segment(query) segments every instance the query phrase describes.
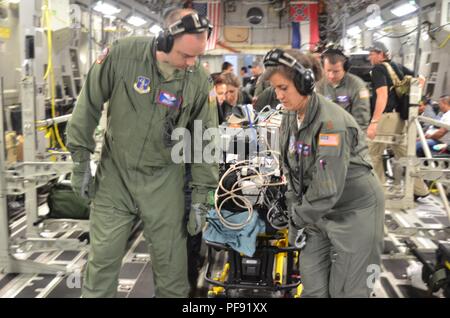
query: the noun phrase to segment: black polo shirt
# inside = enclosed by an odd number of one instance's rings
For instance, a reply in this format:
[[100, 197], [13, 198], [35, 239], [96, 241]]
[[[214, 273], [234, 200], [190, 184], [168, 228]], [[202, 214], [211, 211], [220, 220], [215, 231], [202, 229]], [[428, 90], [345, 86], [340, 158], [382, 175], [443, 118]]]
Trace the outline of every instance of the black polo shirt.
[[[377, 94], [375, 90], [383, 86], [388, 86], [388, 99], [386, 107], [384, 112], [392, 112], [397, 111], [398, 102], [397, 97], [393, 88], [393, 83], [389, 74], [384, 64], [376, 64], [371, 70], [373, 99], [372, 100], [372, 109], [374, 109], [376, 102]], [[413, 71], [410, 70], [402, 65], [397, 64], [391, 61], [386, 61], [390, 64], [396, 73], [400, 80], [403, 79], [404, 75], [414, 75]]]

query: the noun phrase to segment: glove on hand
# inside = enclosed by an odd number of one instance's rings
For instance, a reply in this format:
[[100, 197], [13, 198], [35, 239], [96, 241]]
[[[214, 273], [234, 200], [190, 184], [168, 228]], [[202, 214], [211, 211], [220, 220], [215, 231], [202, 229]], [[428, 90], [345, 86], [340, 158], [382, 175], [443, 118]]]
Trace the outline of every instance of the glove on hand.
[[86, 160], [88, 161], [74, 162], [74, 166], [72, 171], [71, 180], [71, 184], [73, 191], [79, 195], [83, 198], [87, 199], [91, 199], [93, 197], [94, 185], [93, 179], [90, 166], [90, 161]]
[[193, 236], [201, 232], [206, 222], [206, 216], [208, 209], [205, 205], [200, 203], [196, 203], [191, 205], [191, 209], [189, 215], [187, 226], [187, 230], [190, 235]]

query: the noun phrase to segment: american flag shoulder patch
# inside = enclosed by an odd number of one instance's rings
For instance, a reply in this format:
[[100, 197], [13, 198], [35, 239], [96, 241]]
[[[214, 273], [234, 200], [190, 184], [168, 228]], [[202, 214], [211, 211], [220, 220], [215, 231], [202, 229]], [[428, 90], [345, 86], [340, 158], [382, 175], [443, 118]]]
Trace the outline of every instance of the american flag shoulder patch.
[[339, 134], [319, 134], [319, 146], [326, 146], [335, 147], [339, 146], [340, 141]]

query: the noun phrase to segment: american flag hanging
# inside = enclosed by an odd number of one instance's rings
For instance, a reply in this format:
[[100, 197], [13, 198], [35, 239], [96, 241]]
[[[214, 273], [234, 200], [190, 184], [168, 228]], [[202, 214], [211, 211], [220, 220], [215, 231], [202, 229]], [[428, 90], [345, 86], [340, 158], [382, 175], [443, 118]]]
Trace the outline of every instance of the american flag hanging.
[[210, 50], [215, 49], [218, 38], [220, 33], [221, 5], [220, 1], [205, 1], [203, 2], [193, 2], [193, 8], [202, 16], [207, 16], [210, 22], [213, 26], [213, 30], [209, 39], [207, 43], [206, 50]]

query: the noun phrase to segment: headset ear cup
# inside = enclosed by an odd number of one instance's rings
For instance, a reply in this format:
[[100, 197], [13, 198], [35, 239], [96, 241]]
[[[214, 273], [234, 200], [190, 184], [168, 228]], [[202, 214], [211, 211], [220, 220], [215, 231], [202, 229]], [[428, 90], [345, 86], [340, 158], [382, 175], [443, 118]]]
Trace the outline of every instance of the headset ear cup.
[[304, 91], [303, 82], [301, 74], [298, 72], [296, 72], [295, 75], [294, 80], [294, 84], [296, 88], [297, 91], [302, 95], [306, 95]]
[[170, 53], [171, 49], [172, 50], [174, 42], [174, 36], [172, 34], [168, 34], [166, 37], [166, 48], [165, 46], [166, 50], [165, 53]]
[[174, 39], [172, 35], [168, 32], [166, 31], [159, 33], [157, 40], [157, 50], [165, 53], [169, 53], [171, 50], [173, 46]]
[[299, 72], [297, 70], [294, 80], [294, 84], [297, 90], [300, 94], [305, 96], [310, 95], [313, 93], [315, 85], [314, 77], [312, 76], [311, 75], [310, 71], [306, 71], [303, 75]]
[[350, 62], [348, 58], [346, 56], [346, 59], [344, 63], [344, 70], [347, 72], [350, 68], [351, 64], [350, 66]]

